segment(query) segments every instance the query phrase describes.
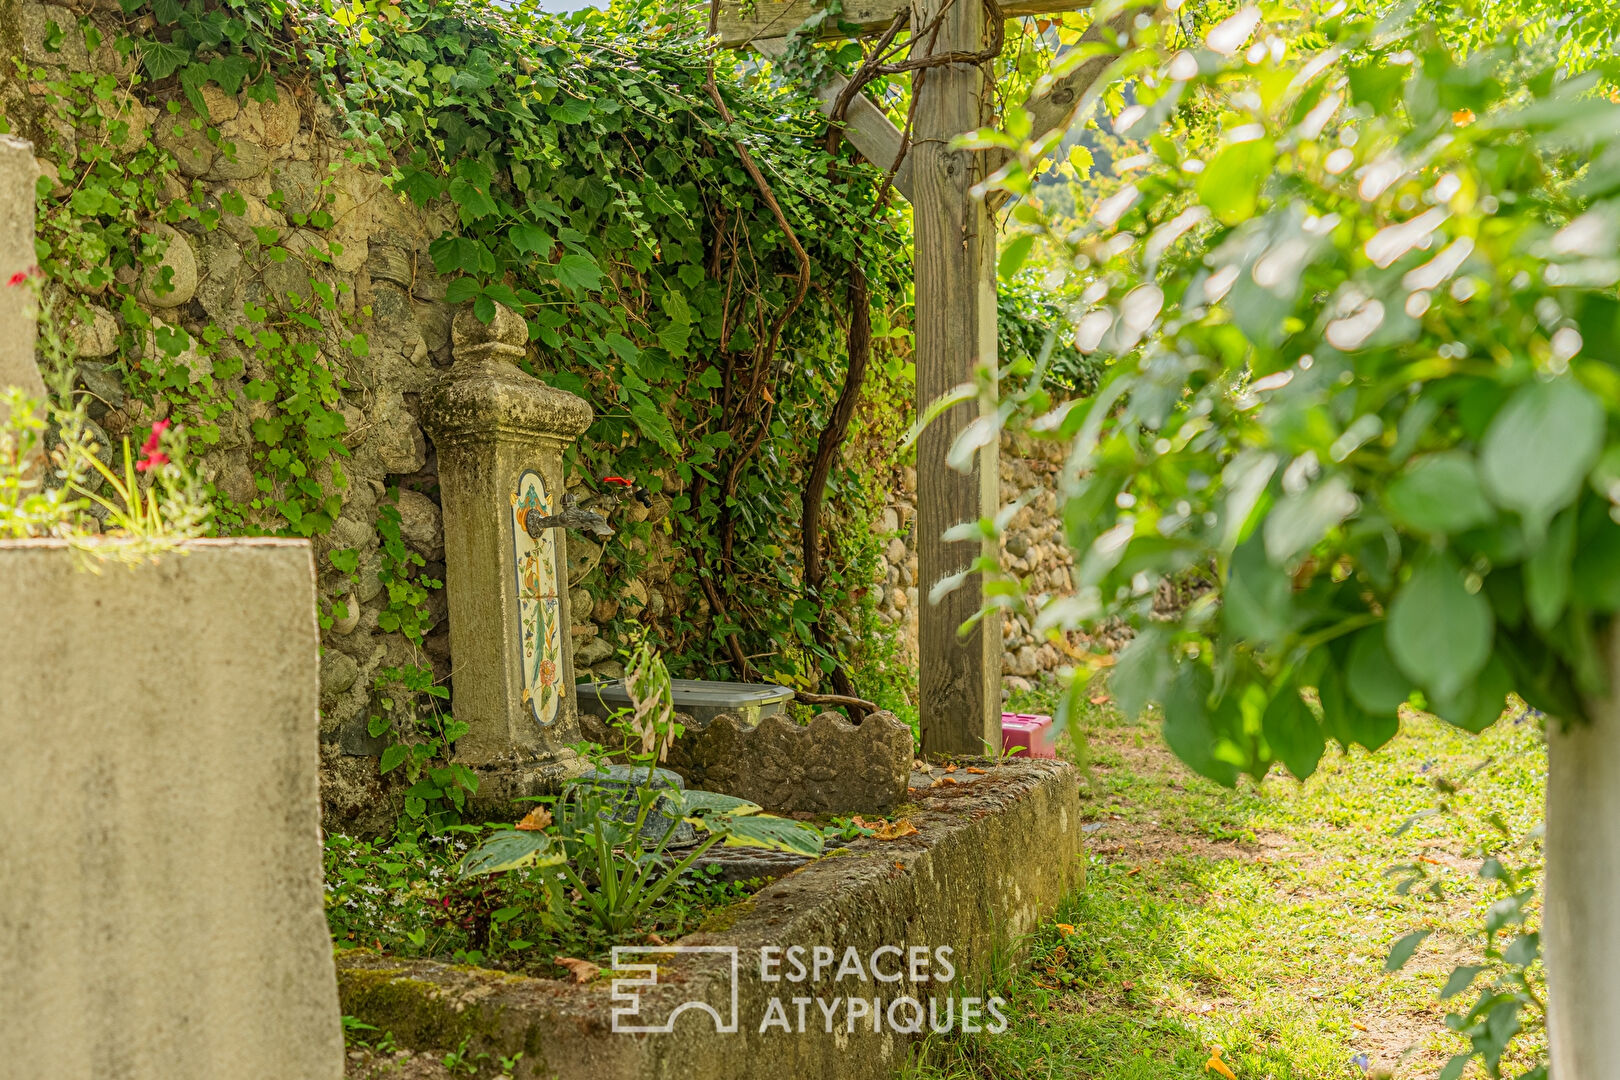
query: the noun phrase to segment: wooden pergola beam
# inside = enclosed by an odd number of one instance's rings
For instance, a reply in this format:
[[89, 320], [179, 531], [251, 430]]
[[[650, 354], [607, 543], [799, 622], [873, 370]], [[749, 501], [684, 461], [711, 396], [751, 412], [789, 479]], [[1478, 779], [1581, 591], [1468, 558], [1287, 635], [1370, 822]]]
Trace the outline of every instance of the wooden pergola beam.
[[[844, 123], [844, 135], [869, 162], [884, 170], [890, 168], [900, 153], [903, 135], [879, 106], [864, 94], [856, 94], [847, 108]], [[849, 80], [834, 72], [815, 92], [823, 114], [830, 115], [836, 101]], [[749, 41], [753, 50], [768, 59], [776, 60], [787, 51], [787, 39], [779, 37]], [[911, 200], [911, 163], [907, 154], [895, 176], [893, 185], [906, 199]]]
[[[760, 0], [752, 8], [736, 3], [723, 4], [717, 26], [720, 43], [729, 48], [741, 48], [756, 40], [786, 37], [823, 7], [814, 0], [789, 0], [782, 2]], [[845, 0], [842, 12], [823, 23], [820, 35], [825, 39], [885, 29], [899, 12], [910, 6], [902, 0]], [[1000, 5], [1003, 14], [1010, 18], [1090, 8], [1092, 0], [1005, 0]]]
[[[1031, 136], [1037, 140], [1066, 122], [1070, 112], [1103, 72], [1116, 58], [1112, 53], [1089, 57], [1063, 78], [1054, 82], [1043, 91], [1031, 95], [1022, 105], [1032, 118]], [[1094, 23], [1082, 34], [1079, 45], [1092, 44], [1103, 40], [1102, 34], [1107, 24]], [[1114, 19], [1114, 34], [1128, 28], [1131, 11]]]

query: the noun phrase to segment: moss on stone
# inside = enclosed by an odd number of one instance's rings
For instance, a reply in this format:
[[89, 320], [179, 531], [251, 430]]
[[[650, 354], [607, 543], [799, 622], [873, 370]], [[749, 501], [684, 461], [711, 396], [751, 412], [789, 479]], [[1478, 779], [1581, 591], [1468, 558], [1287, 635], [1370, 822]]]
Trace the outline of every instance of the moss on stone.
[[338, 969], [339, 998], [343, 1012], [392, 1035], [398, 1044], [409, 1049], [435, 1049], [456, 1047], [467, 1037], [493, 1034], [499, 1013], [486, 1016], [483, 1009], [472, 1007], [457, 1011], [435, 984], [408, 976], [402, 969], [343, 968]]
[[711, 912], [695, 929], [694, 933], [712, 934], [721, 933], [731, 928], [737, 920], [752, 912], [755, 907], [755, 901], [750, 897]]

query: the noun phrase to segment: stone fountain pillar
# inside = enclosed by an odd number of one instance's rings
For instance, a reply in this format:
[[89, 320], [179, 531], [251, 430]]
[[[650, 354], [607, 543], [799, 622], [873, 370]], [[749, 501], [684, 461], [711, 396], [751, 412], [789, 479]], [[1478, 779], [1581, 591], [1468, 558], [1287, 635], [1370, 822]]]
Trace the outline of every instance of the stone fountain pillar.
[[530, 507], [548, 513], [560, 510], [564, 492], [563, 452], [591, 424], [592, 410], [582, 399], [544, 384], [518, 368], [528, 330], [522, 317], [499, 305], [492, 323], [483, 324], [468, 306], [455, 316], [452, 334], [454, 361], [446, 379], [425, 397], [425, 423], [437, 450], [446, 545], [446, 576], [452, 660], [452, 714], [471, 728], [456, 744], [456, 759], [474, 767], [481, 777], [477, 801], [491, 811], [512, 798], [550, 791], [582, 765], [568, 745], [580, 741], [575, 697], [563, 529], [547, 530], [538, 541], [529, 537], [520, 523]]

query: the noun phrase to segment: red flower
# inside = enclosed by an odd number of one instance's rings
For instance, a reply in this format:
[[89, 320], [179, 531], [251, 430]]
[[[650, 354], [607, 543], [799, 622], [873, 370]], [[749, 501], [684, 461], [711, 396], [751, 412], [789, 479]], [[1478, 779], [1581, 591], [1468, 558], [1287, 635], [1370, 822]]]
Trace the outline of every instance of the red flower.
[[170, 463], [171, 459], [160, 450], [160, 437], [170, 426], [170, 420], [160, 420], [153, 423], [150, 435], [141, 448], [146, 457], [136, 463], [136, 470], [143, 472]]
[[15, 287], [22, 284], [27, 281], [28, 275], [26, 271], [20, 271], [13, 274], [8, 281], [8, 286]]

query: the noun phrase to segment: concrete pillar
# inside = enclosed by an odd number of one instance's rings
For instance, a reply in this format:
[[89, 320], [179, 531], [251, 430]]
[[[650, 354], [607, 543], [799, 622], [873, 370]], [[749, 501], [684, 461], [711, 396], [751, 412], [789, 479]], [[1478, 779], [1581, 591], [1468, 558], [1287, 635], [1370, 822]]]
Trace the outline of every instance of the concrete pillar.
[[452, 659], [452, 714], [471, 729], [456, 745], [456, 758], [478, 769], [483, 800], [539, 792], [574, 771], [577, 759], [568, 745], [580, 740], [575, 699], [563, 529], [552, 529], [533, 540], [521, 526], [528, 508], [559, 512], [564, 494], [563, 452], [590, 424], [593, 414], [587, 402], [529, 376], [516, 367], [528, 336], [522, 317], [499, 306], [488, 326], [467, 307], [456, 315], [451, 336], [455, 359], [447, 378], [427, 396], [424, 421], [437, 450], [446, 544], [446, 575]]
[[8, 135], [0, 135], [0, 389], [17, 385], [29, 396], [43, 400], [46, 392], [35, 358], [35, 318], [37, 278], [35, 247], [35, 184], [39, 173], [31, 142]]
[[0, 732], [10, 765], [0, 800], [0, 1072], [6, 1077], [152, 1080], [342, 1080], [344, 1048], [332, 946], [323, 912], [318, 777], [318, 639], [312, 554], [306, 540], [198, 540], [151, 563], [86, 569], [85, 557], [60, 540], [0, 541]]
[[[1543, 935], [1548, 982], [1548, 1037], [1553, 1074], [1562, 1080], [1593, 1080], [1614, 1075], [1614, 1029], [1620, 1014], [1620, 918], [1616, 917], [1620, 885], [1620, 695], [1617, 691], [1606, 700], [1587, 702], [1591, 722], [1565, 728], [1557, 718], [1548, 718], [1548, 778], [1546, 796], [1546, 878]], [[1611, 633], [1607, 642], [1611, 686], [1620, 687], [1620, 633]]]

